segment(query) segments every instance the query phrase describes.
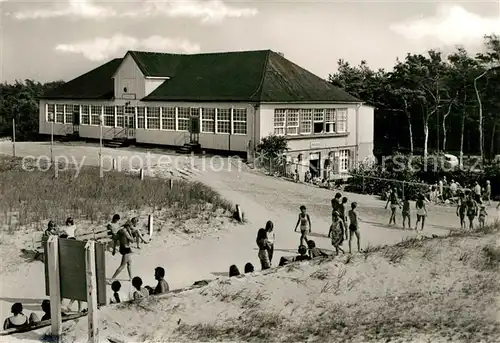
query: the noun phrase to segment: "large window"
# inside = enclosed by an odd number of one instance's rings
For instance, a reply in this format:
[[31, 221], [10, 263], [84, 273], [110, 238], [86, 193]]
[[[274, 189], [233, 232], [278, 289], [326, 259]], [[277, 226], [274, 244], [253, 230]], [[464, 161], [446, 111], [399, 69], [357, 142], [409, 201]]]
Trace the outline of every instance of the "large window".
[[162, 107], [162, 120], [161, 129], [164, 130], [176, 130], [175, 109], [175, 107]]
[[125, 127], [124, 120], [124, 106], [117, 106], [116, 109], [116, 126], [119, 127]]
[[349, 170], [349, 166], [350, 150], [340, 150], [339, 153], [339, 171], [342, 172], [346, 172]]
[[64, 109], [65, 117], [64, 119], [66, 124], [72, 124], [73, 122], [73, 115], [74, 107], [75, 106], [67, 104], [69, 105], [64, 105]]
[[190, 115], [190, 108], [188, 107], [179, 107], [178, 110], [178, 125], [177, 130], [180, 131], [188, 131], [189, 127]]
[[145, 127], [145, 107], [137, 107], [137, 128], [140, 129], [144, 129]]
[[287, 134], [292, 135], [297, 135], [299, 132], [299, 110], [297, 109], [288, 109], [286, 113], [286, 116]]
[[336, 114], [334, 109], [326, 109], [325, 112], [325, 132], [328, 133], [335, 133], [336, 131]]
[[202, 108], [202, 121], [201, 132], [206, 133], [214, 133], [215, 131], [215, 108]]
[[103, 125], [109, 127], [115, 127], [115, 107], [113, 106], [104, 106], [104, 112]]
[[285, 133], [286, 112], [286, 110], [284, 109], [275, 109], [274, 116], [274, 134], [279, 135], [284, 135]]
[[320, 133], [324, 132], [324, 122], [325, 118], [324, 117], [324, 112], [326, 112], [322, 109], [314, 109], [313, 112], [313, 133]]
[[233, 112], [233, 133], [235, 134], [239, 134], [246, 135], [247, 133], [247, 109], [234, 109]]
[[47, 107], [46, 119], [48, 122], [52, 122], [54, 120], [55, 116], [55, 105], [53, 104], [48, 104]]
[[217, 124], [216, 122], [217, 128], [217, 133], [231, 133], [231, 109], [217, 109]]
[[89, 125], [90, 123], [90, 110], [89, 105], [82, 105], [81, 108], [81, 124], [84, 125]]
[[336, 132], [341, 133], [343, 133], [347, 132], [347, 109], [336, 109]]
[[100, 125], [100, 119], [102, 112], [102, 107], [100, 106], [91, 105], [91, 111], [90, 115], [91, 119], [91, 125]]
[[301, 109], [300, 112], [300, 134], [310, 134], [312, 130], [312, 110], [310, 109]]
[[160, 108], [158, 107], [148, 107], [147, 110], [147, 129], [151, 129], [158, 130], [160, 129]]
[[58, 123], [64, 123], [64, 105], [56, 104], [55, 107], [56, 111], [55, 122]]

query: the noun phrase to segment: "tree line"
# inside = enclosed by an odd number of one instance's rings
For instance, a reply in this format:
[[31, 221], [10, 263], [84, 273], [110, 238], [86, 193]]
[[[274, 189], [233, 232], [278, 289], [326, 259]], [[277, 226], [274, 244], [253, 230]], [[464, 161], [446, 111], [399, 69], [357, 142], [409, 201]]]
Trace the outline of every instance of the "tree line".
[[342, 59], [338, 61], [338, 71], [329, 76], [329, 81], [375, 107], [375, 155], [386, 156], [397, 152], [426, 155], [432, 152], [445, 152], [456, 153], [462, 160], [463, 154], [479, 155], [481, 159], [493, 157], [500, 152], [500, 36], [487, 34], [484, 38], [484, 52], [473, 55], [461, 46], [447, 56], [435, 49], [430, 50], [425, 54], [407, 54], [404, 60], [396, 60], [393, 70], [389, 71], [383, 69], [373, 70], [365, 60], [355, 67]]
[[16, 140], [24, 141], [29, 140], [34, 140], [38, 137], [39, 127], [39, 97], [45, 92], [51, 90], [65, 82], [59, 81], [43, 83], [31, 80], [25, 80], [24, 82], [18, 81], [11, 84], [6, 82], [0, 84], [0, 137], [11, 137], [13, 132], [12, 127], [12, 119], [16, 119]]

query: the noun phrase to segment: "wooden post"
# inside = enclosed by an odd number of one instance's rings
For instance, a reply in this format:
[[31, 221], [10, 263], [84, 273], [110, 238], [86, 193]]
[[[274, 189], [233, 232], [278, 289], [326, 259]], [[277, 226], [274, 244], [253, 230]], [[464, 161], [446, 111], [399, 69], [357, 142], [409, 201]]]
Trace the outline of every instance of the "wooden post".
[[365, 194], [365, 178], [366, 177], [362, 176], [362, 193]]
[[140, 180], [144, 180], [144, 169], [140, 169]]
[[170, 189], [174, 188], [173, 187], [173, 179], [170, 179], [169, 182]]
[[13, 133], [12, 135], [13, 151], [13, 157], [16, 157], [16, 147], [15, 149], [16, 137], [15, 135], [16, 131], [16, 127], [15, 120], [13, 117], [12, 122]]
[[150, 214], [148, 217], [148, 231], [150, 239], [151, 239], [151, 238], [153, 234], [154, 229], [153, 220], [153, 214]]
[[405, 183], [403, 180], [402, 185], [402, 198], [404, 201], [405, 197]]
[[59, 257], [58, 244], [58, 236], [50, 236], [47, 242], [47, 258], [49, 278], [50, 305], [51, 319], [51, 333], [58, 342], [62, 332], [62, 319], [61, 306], [60, 283]]
[[113, 160], [112, 164], [113, 162], [112, 168], [113, 170], [117, 170], [117, 163], [116, 159], [113, 159]]
[[99, 334], [97, 312], [97, 288], [96, 269], [95, 246], [95, 241], [89, 240], [85, 246], [86, 258], [87, 291], [88, 317], [88, 343], [99, 343]]

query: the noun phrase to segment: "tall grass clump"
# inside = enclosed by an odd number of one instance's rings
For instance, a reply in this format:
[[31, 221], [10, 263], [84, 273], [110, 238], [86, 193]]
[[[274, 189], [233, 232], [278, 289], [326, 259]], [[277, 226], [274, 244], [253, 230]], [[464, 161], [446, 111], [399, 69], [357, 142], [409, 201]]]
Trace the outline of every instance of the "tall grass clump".
[[232, 204], [225, 200], [214, 190], [199, 182], [192, 182], [174, 179], [172, 190], [168, 179], [152, 178], [146, 178], [142, 181], [135, 175], [117, 172], [106, 172], [101, 179], [98, 167], [83, 166], [77, 176], [76, 170], [61, 171], [55, 179], [53, 170], [45, 171], [26, 171], [20, 168], [20, 163], [10, 158], [0, 157], [0, 217], [5, 224], [13, 214], [17, 217], [17, 225], [24, 225], [50, 219], [61, 221], [70, 216], [95, 222], [104, 218], [108, 219], [113, 213], [122, 211], [137, 210], [147, 207], [155, 209], [170, 209], [181, 215], [196, 210], [204, 210], [209, 203], [212, 210], [222, 209], [232, 211]]

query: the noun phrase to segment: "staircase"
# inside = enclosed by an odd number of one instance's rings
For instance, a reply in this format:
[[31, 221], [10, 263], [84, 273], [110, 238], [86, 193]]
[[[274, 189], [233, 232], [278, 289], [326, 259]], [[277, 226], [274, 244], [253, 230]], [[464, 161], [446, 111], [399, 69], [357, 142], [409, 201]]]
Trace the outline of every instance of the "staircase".
[[131, 145], [132, 141], [131, 139], [123, 138], [113, 138], [112, 140], [108, 140], [103, 143], [104, 147], [112, 148], [116, 148], [127, 147]]
[[176, 152], [180, 154], [184, 154], [199, 153], [201, 152], [201, 145], [198, 143], [185, 143], [184, 145], [179, 148]]

